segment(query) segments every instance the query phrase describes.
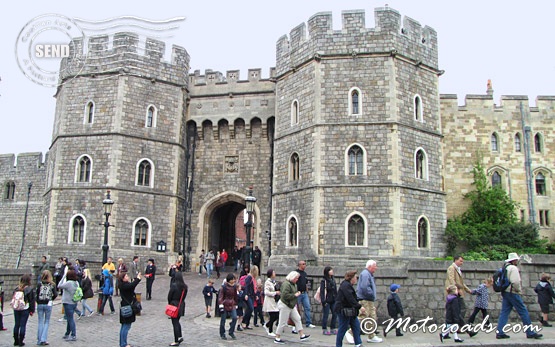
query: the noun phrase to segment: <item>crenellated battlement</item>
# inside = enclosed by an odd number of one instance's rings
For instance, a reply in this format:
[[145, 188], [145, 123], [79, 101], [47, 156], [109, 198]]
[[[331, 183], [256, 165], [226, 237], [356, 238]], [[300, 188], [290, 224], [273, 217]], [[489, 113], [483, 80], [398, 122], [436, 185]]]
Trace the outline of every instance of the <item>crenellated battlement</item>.
[[419, 22], [406, 16], [402, 21], [401, 15], [395, 10], [388, 7], [375, 8], [375, 28], [367, 28], [365, 23], [366, 19], [364, 10], [351, 10], [342, 12], [342, 30], [333, 30], [333, 20], [331, 12], [323, 12], [313, 15], [308, 21], [308, 33], [306, 23], [300, 24], [291, 30], [289, 36], [285, 35], [278, 39], [276, 47], [277, 75], [280, 75], [310, 59], [317, 57], [348, 55], [380, 54], [392, 54], [404, 56], [418, 64], [423, 64], [438, 70], [437, 32], [432, 28], [427, 26], [423, 27]]
[[47, 156], [46, 154], [44, 161], [43, 158], [43, 153], [39, 152], [29, 152], [27, 153], [21, 153], [16, 156], [15, 154], [0, 154], [0, 174], [4, 174], [13, 171], [15, 168], [18, 171], [29, 172], [33, 172], [45, 169], [45, 163]]
[[275, 77], [275, 68], [271, 67], [269, 73], [269, 78], [262, 78], [262, 69], [256, 68], [248, 69], [247, 79], [241, 81], [240, 70], [228, 70], [225, 75], [219, 71], [214, 71], [210, 69], [206, 69], [204, 75], [199, 70], [195, 70], [194, 73], [189, 74], [189, 82], [190, 86], [197, 86], [208, 85], [242, 83], [266, 81]]
[[520, 104], [523, 103], [525, 111], [531, 115], [539, 113], [546, 118], [555, 119], [555, 96], [538, 96], [535, 100], [536, 106], [530, 106], [528, 95], [502, 95], [498, 106], [494, 101], [493, 95], [489, 94], [466, 94], [464, 101], [464, 105], [459, 105], [457, 94], [440, 94], [440, 101], [443, 110], [447, 110], [465, 112], [469, 110], [488, 110], [498, 112], [520, 110]]
[[76, 75], [98, 77], [117, 73], [122, 74], [136, 75], [148, 78], [154, 81], [158, 80], [176, 84], [185, 85], [189, 82], [187, 77], [189, 70], [190, 57], [187, 51], [179, 46], [173, 45], [169, 62], [164, 60], [166, 46], [165, 42], [146, 37], [142, 42], [138, 34], [130, 32], [119, 32], [112, 36], [104, 35], [93, 36], [88, 39], [86, 51], [82, 37], [73, 39], [70, 44], [70, 55], [62, 61], [60, 79], [67, 79]]

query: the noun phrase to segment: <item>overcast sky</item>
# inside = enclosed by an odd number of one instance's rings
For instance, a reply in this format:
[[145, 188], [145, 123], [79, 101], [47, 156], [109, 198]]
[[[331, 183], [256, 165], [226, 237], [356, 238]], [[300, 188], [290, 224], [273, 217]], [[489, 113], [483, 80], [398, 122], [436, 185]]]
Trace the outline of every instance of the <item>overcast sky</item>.
[[262, 68], [262, 78], [269, 78], [269, 68], [275, 66], [275, 46], [277, 39], [318, 12], [333, 12], [334, 29], [341, 29], [341, 11], [359, 9], [366, 10], [366, 27], [374, 27], [374, 8], [388, 6], [437, 31], [439, 44], [439, 68], [446, 71], [440, 78], [440, 94], [458, 94], [459, 104], [464, 104], [465, 94], [485, 94], [487, 79], [492, 79], [495, 103], [499, 104], [501, 95], [528, 95], [531, 105], [535, 107], [535, 98], [539, 95], [555, 95], [555, 65], [552, 27], [555, 1], [466, 1], [396, 0], [383, 1], [328, 0], [234, 1], [224, 0], [176, 2], [162, 1], [109, 1], [99, 0], [92, 3], [70, 1], [12, 2], [9, 10], [4, 7], [0, 30], [1, 34], [0, 73], [0, 153], [47, 152], [51, 142], [55, 105], [55, 88], [42, 86], [28, 79], [19, 68], [15, 52], [16, 39], [22, 30], [33, 18], [45, 14], [58, 14], [66, 17], [98, 21], [119, 16], [135, 16], [153, 20], [163, 20], [181, 16], [186, 18], [166, 41], [169, 46], [173, 44], [184, 47], [191, 56], [191, 71], [209, 69], [223, 71], [241, 69], [241, 79], [246, 79], [248, 68]]

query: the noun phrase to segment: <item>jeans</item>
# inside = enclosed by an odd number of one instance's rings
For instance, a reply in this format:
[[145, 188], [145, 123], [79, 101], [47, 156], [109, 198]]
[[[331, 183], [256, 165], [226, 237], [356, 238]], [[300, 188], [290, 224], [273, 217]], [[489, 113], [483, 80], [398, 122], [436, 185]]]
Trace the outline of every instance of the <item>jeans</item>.
[[128, 333], [131, 328], [131, 324], [133, 323], [122, 323], [121, 326], [120, 330], [119, 343], [120, 347], [125, 347], [129, 344], [127, 344], [127, 339]]
[[338, 332], [336, 338], [336, 347], [342, 347], [342, 342], [346, 332], [351, 327], [353, 338], [354, 336], [355, 345], [360, 345], [362, 342], [360, 335], [360, 324], [357, 316], [351, 317], [347, 317], [339, 312], [335, 314], [338, 316], [339, 323]]
[[27, 310], [17, 311], [13, 310], [14, 314], [14, 320], [15, 322], [13, 331], [14, 337], [16, 336], [19, 338], [24, 337], [26, 332], [26, 326], [30, 313], [30, 309], [25, 309]]
[[87, 311], [91, 312], [92, 314], [93, 310], [86, 302], [88, 300], [83, 298], [81, 302], [82, 302], [82, 315], [85, 315]]
[[250, 320], [253, 314], [254, 308], [254, 299], [250, 296], [249, 295], [247, 302], [246, 300], [246, 304], [245, 313], [242, 322], [245, 326], [249, 326], [250, 324]]
[[108, 301], [110, 306], [111, 312], [115, 312], [115, 311], [111, 295], [106, 295], [102, 294], [103, 296], [102, 302], [101, 304], [100, 311], [98, 312], [102, 313], [104, 312], [104, 308], [106, 304], [107, 300]]
[[328, 316], [331, 313], [332, 316], [330, 325], [330, 329], [335, 329], [336, 325], [337, 318], [337, 314], [334, 314], [332, 307], [333, 304], [325, 303], [323, 305], [322, 330], [327, 330], [327, 326]]
[[178, 339], [182, 337], [182, 333], [181, 326], [179, 321], [180, 317], [179, 316], [176, 318], [171, 318], [172, 326], [173, 326], [174, 338], [174, 342], [178, 342]]
[[209, 278], [211, 276], [213, 269], [213, 264], [206, 264], [207, 277]]
[[303, 293], [297, 297], [297, 301], [299, 305], [303, 307], [304, 314], [305, 318], [305, 325], [308, 326], [312, 324], [311, 315], [311, 311], [310, 300], [307, 292]]
[[[503, 331], [504, 327], [507, 323], [509, 315], [513, 307], [517, 312], [522, 320], [522, 324], [527, 326], [531, 325], [531, 320], [527, 309], [524, 304], [520, 295], [512, 293], [506, 292], [502, 292], [502, 307], [498, 321], [498, 325], [496, 333], [498, 335], [506, 335]], [[525, 334], [530, 337], [536, 335], [536, 333], [531, 331], [528, 329]]]
[[239, 259], [237, 258], [238, 259], [234, 259], [234, 270], [237, 271], [239, 264]]
[[225, 324], [228, 313], [231, 317], [231, 319], [229, 331], [229, 335], [235, 334], [234, 333], [237, 322], [237, 314], [236, 309], [232, 309], [231, 311], [227, 311], [221, 312], [220, 329], [220, 336], [225, 336]]
[[63, 305], [66, 319], [66, 330], [65, 335], [67, 336], [71, 334], [72, 338], [76, 336], [76, 326], [74, 318], [74, 313], [76, 309], [77, 305], [77, 303], [71, 304], [64, 303]]
[[45, 304], [37, 304], [38, 327], [37, 338], [37, 342], [47, 342], [47, 339], [50, 319], [52, 310], [52, 306]]

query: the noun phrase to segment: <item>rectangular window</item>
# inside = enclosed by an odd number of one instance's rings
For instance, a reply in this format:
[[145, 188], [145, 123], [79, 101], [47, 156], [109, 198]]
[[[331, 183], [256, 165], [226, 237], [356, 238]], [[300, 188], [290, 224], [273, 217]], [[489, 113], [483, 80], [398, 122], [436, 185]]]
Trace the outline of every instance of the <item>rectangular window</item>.
[[544, 227], [548, 227], [550, 226], [549, 215], [549, 210], [539, 210], [539, 222], [540, 226]]

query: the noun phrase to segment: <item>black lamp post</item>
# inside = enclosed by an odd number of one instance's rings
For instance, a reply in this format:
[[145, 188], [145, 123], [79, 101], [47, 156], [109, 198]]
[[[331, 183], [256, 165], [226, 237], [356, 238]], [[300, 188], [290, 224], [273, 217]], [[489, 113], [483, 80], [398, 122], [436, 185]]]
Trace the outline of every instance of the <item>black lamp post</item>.
[[103, 255], [102, 264], [107, 263], [109, 246], [108, 243], [108, 228], [113, 225], [109, 225], [109, 218], [111, 214], [114, 202], [110, 196], [110, 190], [107, 190], [106, 197], [103, 201], [104, 209], [105, 221], [103, 224], [105, 229], [104, 232], [104, 243], [102, 246]]
[[248, 217], [245, 225], [246, 229], [246, 246], [244, 255], [245, 259], [244, 260], [244, 264], [250, 264], [251, 255], [251, 229], [253, 225], [252, 218], [251, 218], [254, 211], [254, 207], [256, 202], [256, 198], [252, 195], [253, 191], [253, 187], [251, 186], [248, 191], [248, 196], [246, 196], [245, 201], [246, 209]]

